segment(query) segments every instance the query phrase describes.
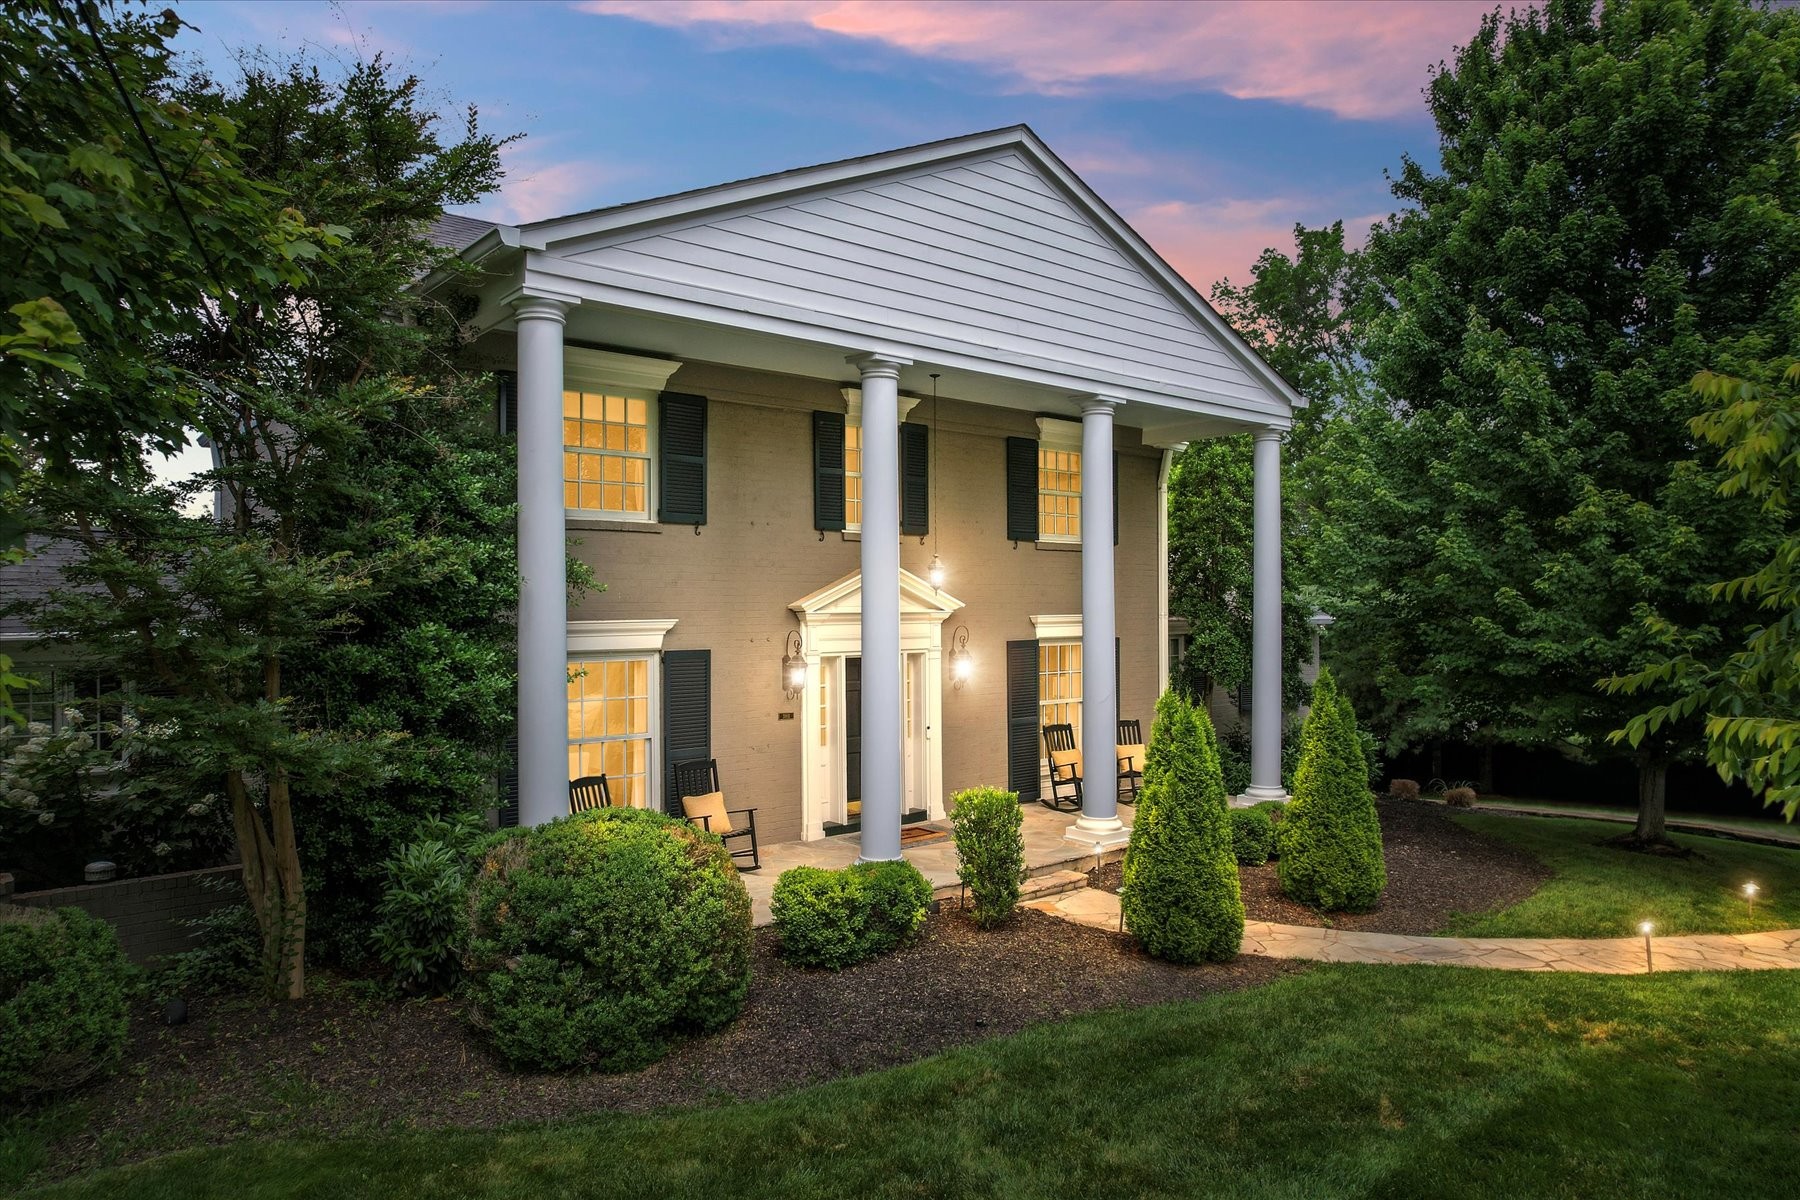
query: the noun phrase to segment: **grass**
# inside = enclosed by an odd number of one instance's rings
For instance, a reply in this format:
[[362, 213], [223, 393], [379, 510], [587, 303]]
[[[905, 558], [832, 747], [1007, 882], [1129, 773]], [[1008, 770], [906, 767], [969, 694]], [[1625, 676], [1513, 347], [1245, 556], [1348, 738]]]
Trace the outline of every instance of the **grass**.
[[1191, 1003], [1089, 1016], [769, 1101], [650, 1117], [616, 1117], [509, 1131], [447, 1131], [348, 1141], [259, 1141], [188, 1152], [63, 1183], [42, 1197], [165, 1200], [380, 1197], [843, 1197], [1231, 1196], [1252, 1199], [1444, 1195], [1541, 1197], [1727, 1195], [1737, 1200], [1791, 1195], [1800, 1106], [1800, 974], [1783, 972], [1616, 977], [1537, 975], [1432, 967], [1335, 966], [1310, 970], [1262, 988]]
[[[1800, 928], [1800, 850], [1751, 844], [1703, 836], [1671, 835], [1676, 843], [1696, 853], [1687, 859], [1636, 854], [1603, 843], [1621, 835], [1621, 826], [1604, 822], [1457, 812], [1452, 819], [1475, 831], [1509, 843], [1536, 856], [1556, 875], [1528, 899], [1496, 913], [1455, 916], [1443, 933], [1466, 936], [1632, 937], [1640, 920], [1653, 920], [1658, 935], [1740, 932]], [[1754, 919], [1750, 917], [1741, 890], [1746, 881], [1759, 884]]]
[[[1699, 812], [1667, 811], [1667, 820], [1674, 823], [1695, 822], [1766, 837], [1788, 837], [1800, 844], [1800, 824], [1784, 821], [1778, 809], [1769, 809], [1763, 816], [1723, 816]], [[1631, 808], [1497, 795], [1482, 795], [1477, 803], [1485, 805], [1514, 805], [1526, 808], [1550, 810], [1564, 810], [1577, 813], [1612, 813], [1622, 821], [1635, 821], [1636, 811]]]

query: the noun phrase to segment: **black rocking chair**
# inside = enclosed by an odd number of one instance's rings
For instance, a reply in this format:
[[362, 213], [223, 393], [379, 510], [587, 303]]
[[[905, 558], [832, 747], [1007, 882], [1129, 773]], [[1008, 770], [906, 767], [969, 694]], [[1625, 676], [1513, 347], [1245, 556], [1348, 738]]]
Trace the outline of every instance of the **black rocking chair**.
[[607, 779], [604, 774], [581, 777], [570, 782], [570, 810], [571, 814], [596, 810], [613, 806]]
[[1082, 805], [1083, 770], [1080, 753], [1071, 724], [1044, 725], [1042, 732], [1048, 762], [1051, 793], [1048, 799], [1040, 795], [1040, 802], [1054, 810], [1061, 810], [1067, 807], [1078, 811]]
[[1118, 778], [1121, 789], [1121, 800], [1125, 803], [1136, 804], [1142, 785], [1145, 747], [1139, 719], [1121, 719], [1117, 721], [1118, 765]]
[[683, 761], [673, 766], [676, 799], [686, 820], [719, 837], [725, 842], [735, 866], [745, 859], [749, 866], [739, 865], [739, 870], [760, 870], [760, 861], [754, 809], [726, 810], [715, 759]]

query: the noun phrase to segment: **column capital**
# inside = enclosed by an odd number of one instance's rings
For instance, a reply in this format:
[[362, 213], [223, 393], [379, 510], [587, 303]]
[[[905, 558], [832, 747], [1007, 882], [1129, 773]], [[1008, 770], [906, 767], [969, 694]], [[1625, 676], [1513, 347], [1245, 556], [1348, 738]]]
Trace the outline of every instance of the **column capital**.
[[882, 377], [897, 379], [901, 368], [912, 364], [912, 359], [880, 352], [871, 352], [846, 356], [846, 362], [857, 368], [863, 378]]
[[1285, 434], [1286, 430], [1275, 426], [1261, 426], [1253, 431], [1253, 440], [1257, 442], [1272, 441], [1280, 441]]
[[1110, 413], [1123, 406], [1123, 401], [1098, 395], [1077, 395], [1072, 398], [1083, 416], [1100, 413]]
[[578, 298], [537, 292], [528, 292], [521, 289], [507, 296], [504, 301], [519, 319], [548, 319], [561, 323], [565, 322], [567, 313], [579, 303]]

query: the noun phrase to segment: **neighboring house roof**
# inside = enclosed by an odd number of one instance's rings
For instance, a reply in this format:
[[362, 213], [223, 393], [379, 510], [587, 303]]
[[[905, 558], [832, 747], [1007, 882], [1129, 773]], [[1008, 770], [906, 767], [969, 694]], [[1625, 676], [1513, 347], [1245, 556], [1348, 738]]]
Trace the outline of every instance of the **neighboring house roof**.
[[25, 617], [8, 611], [15, 605], [37, 605], [42, 603], [53, 590], [68, 586], [62, 572], [65, 567], [79, 560], [82, 550], [74, 541], [31, 535], [25, 543], [26, 557], [19, 563], [0, 563], [0, 643], [34, 642], [40, 636]]
[[442, 213], [432, 224], [425, 235], [433, 245], [461, 251], [483, 235], [498, 227], [497, 222], [451, 213]]
[[1124, 422], [1173, 439], [1254, 425], [1286, 425], [1304, 400], [1244, 342], [1204, 298], [1027, 127], [1020, 125], [487, 231], [463, 248], [463, 257], [486, 264], [492, 282], [476, 324], [491, 328], [511, 320], [506, 301], [520, 290], [588, 302], [571, 317], [571, 337], [814, 376], [832, 371], [831, 347], [890, 353], [942, 370], [946, 392], [971, 400], [1055, 412], [1072, 394], [1099, 393], [1140, 406]]

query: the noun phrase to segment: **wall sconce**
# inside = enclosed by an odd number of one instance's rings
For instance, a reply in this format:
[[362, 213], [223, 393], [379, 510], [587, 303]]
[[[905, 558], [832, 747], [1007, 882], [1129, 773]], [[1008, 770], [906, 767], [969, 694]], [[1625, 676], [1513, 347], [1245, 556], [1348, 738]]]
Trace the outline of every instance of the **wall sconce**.
[[950, 657], [950, 669], [954, 689], [961, 690], [965, 682], [972, 678], [974, 665], [973, 660], [967, 649], [969, 634], [966, 626], [959, 626], [953, 636]]
[[806, 683], [806, 663], [803, 652], [803, 643], [799, 631], [790, 631], [787, 636], [786, 649], [782, 662], [783, 691], [789, 700], [797, 699], [803, 691]]

